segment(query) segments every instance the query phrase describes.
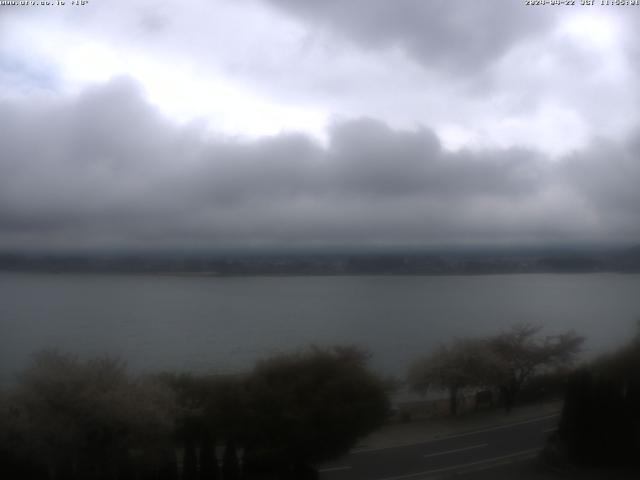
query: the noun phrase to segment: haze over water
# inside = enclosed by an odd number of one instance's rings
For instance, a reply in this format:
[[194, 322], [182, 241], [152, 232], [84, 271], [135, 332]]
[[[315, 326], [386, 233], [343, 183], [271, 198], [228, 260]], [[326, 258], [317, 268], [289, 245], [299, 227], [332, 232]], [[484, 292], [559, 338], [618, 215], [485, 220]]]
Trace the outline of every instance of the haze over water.
[[585, 356], [591, 356], [626, 342], [635, 332], [635, 322], [640, 316], [640, 278], [636, 275], [604, 274], [549, 274], [462, 276], [290, 277], [235, 277], [225, 278], [118, 275], [30, 274], [0, 273], [0, 383], [11, 383], [14, 374], [25, 366], [31, 354], [43, 348], [55, 348], [85, 357], [104, 354], [120, 356], [136, 371], [187, 370], [202, 372], [235, 372], [249, 368], [255, 360], [275, 352], [299, 349], [311, 345], [358, 344], [372, 351], [372, 366], [382, 373], [402, 376], [409, 362], [454, 337], [489, 335], [520, 321], [543, 324], [548, 335], [571, 329], [587, 337]]

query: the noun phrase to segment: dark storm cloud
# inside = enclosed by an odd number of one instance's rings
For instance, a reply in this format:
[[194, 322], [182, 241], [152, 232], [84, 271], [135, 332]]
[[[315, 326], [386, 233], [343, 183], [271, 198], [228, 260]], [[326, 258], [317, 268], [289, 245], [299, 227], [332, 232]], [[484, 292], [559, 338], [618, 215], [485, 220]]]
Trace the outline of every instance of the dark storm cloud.
[[517, 42], [552, 28], [556, 9], [524, 7], [523, 2], [499, 0], [490, 0], [455, 2], [448, 0], [403, 0], [399, 1], [377, 0], [356, 0], [347, 2], [340, 0], [264, 0], [287, 12], [299, 17], [310, 24], [339, 31], [366, 47], [375, 48], [399, 46], [428, 66], [463, 71], [481, 68], [503, 54]]
[[574, 156], [566, 161], [562, 167], [562, 172], [588, 204], [591, 212], [598, 217], [600, 224], [636, 240], [640, 234], [640, 171], [640, 131], [636, 134], [623, 143], [600, 140], [595, 141], [591, 148]]
[[[144, 102], [136, 84], [125, 78], [85, 91], [78, 98], [45, 104], [20, 100], [0, 103], [0, 144], [4, 147], [0, 159], [0, 246], [185, 246], [379, 243], [400, 244], [531, 242], [557, 241], [606, 231], [607, 238], [629, 233], [610, 215], [626, 213], [626, 224], [639, 225], [638, 196], [633, 189], [640, 177], [634, 158], [637, 143], [583, 153], [562, 164], [552, 164], [532, 151], [517, 149], [447, 152], [431, 130], [399, 131], [371, 118], [336, 123], [331, 129], [326, 147], [301, 134], [289, 133], [250, 141], [211, 136], [193, 127], [175, 127]], [[604, 155], [611, 157], [607, 164], [597, 160]]]

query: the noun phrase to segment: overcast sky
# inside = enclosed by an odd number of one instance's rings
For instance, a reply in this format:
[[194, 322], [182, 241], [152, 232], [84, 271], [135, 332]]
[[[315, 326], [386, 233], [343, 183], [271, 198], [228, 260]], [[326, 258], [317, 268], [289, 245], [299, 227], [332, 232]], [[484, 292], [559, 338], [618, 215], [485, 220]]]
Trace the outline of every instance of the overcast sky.
[[193, 0], [186, 2], [159, 0], [89, 0], [85, 6], [0, 6], [0, 248], [168, 247], [378, 245], [409, 246], [640, 243], [640, 6], [526, 6], [524, 0]]

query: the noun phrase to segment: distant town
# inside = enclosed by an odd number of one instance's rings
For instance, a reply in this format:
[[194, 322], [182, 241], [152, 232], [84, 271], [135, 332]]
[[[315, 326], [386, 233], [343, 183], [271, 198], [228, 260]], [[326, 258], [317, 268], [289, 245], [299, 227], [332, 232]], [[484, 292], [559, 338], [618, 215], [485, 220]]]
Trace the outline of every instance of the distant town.
[[137, 273], [216, 276], [245, 275], [459, 275], [527, 273], [586, 273], [607, 272], [640, 273], [640, 245], [630, 248], [558, 248], [536, 249], [416, 250], [389, 249], [316, 251], [311, 250], [288, 252], [262, 250], [258, 251], [168, 252], [157, 253], [139, 252], [84, 252], [80, 253], [42, 252], [0, 252], [0, 271], [68, 273]]

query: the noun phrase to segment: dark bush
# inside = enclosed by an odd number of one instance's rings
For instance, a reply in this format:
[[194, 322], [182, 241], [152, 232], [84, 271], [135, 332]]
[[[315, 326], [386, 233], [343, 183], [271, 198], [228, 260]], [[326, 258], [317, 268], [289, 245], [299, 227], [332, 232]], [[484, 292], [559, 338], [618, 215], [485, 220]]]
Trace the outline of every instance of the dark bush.
[[559, 427], [559, 439], [571, 459], [580, 463], [600, 465], [639, 465], [640, 451], [640, 343], [636, 342], [615, 354], [601, 359], [592, 365], [573, 374], [570, 379], [566, 393], [565, 402]]
[[563, 398], [565, 394], [569, 377], [571, 372], [562, 368], [561, 370], [540, 374], [533, 376], [529, 380], [522, 388], [518, 396], [520, 403], [540, 402]]
[[258, 364], [248, 381], [248, 417], [250, 428], [245, 439], [245, 457], [248, 461], [250, 469], [264, 473], [270, 469], [277, 469], [281, 476], [302, 475], [312, 479], [312, 465], [345, 454], [360, 437], [368, 433], [385, 419], [389, 407], [385, 383], [366, 369], [366, 355], [354, 348], [336, 348], [331, 350], [315, 349], [299, 354], [278, 356]]

